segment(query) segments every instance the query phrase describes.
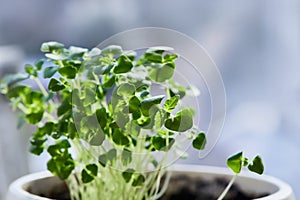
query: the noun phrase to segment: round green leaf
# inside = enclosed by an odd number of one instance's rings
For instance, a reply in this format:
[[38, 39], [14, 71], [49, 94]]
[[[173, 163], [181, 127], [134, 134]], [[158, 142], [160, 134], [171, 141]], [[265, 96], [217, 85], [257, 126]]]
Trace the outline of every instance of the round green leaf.
[[166, 101], [164, 104], [164, 107], [167, 112], [171, 112], [176, 106], [180, 98], [180, 96], [178, 95], [176, 95], [167, 100]]
[[135, 86], [132, 84], [128, 83], [124, 83], [120, 85], [117, 89], [117, 94], [120, 96], [127, 97], [132, 95], [133, 93], [134, 95], [135, 90]]
[[132, 61], [126, 56], [125, 55], [121, 55], [118, 59], [118, 63], [115, 67], [113, 71], [116, 74], [126, 73], [130, 71], [133, 67]]
[[257, 156], [253, 159], [252, 164], [249, 164], [248, 169], [253, 172], [261, 175], [262, 173], [263, 175], [264, 170], [264, 166], [262, 160], [260, 156]]
[[132, 183], [132, 186], [136, 187], [141, 186], [142, 186], [145, 181], [145, 177], [141, 174], [140, 175], [136, 177]]
[[237, 174], [240, 173], [241, 169], [243, 165], [243, 152], [240, 152], [232, 156], [227, 159], [227, 165], [231, 170]]
[[63, 48], [64, 46], [63, 44], [58, 42], [52, 41], [48, 42], [46, 42], [41, 45], [41, 51], [44, 52], [50, 52], [58, 50]]
[[139, 111], [139, 110], [141, 103], [139, 99], [137, 98], [139, 97], [133, 96], [134, 97], [130, 98], [129, 103], [129, 111], [130, 113], [134, 113], [138, 111]]
[[50, 78], [57, 72], [58, 68], [57, 66], [51, 66], [46, 68], [45, 67], [43, 77], [46, 78]]
[[141, 109], [142, 113], [146, 116], [149, 116], [150, 112], [150, 109], [154, 106], [158, 104], [160, 104], [160, 103], [164, 97], [164, 95], [160, 95], [156, 96], [144, 99], [141, 103]]
[[204, 133], [202, 132], [200, 133], [199, 133], [193, 141], [192, 144], [195, 149], [201, 150], [205, 148], [206, 141], [206, 137]]
[[85, 183], [91, 182], [96, 177], [98, 173], [98, 166], [95, 164], [90, 164], [86, 165], [85, 169], [83, 169], [81, 174], [82, 182]]
[[117, 145], [121, 145], [124, 146], [128, 144], [129, 144], [129, 140], [128, 137], [126, 137], [120, 129], [114, 129], [112, 135], [113, 142]]
[[151, 80], [158, 82], [163, 82], [172, 78], [174, 73], [174, 63], [165, 63], [167, 64], [163, 64], [161, 67], [157, 68], [152, 68], [149, 72], [149, 76]]
[[76, 77], [77, 69], [73, 67], [69, 66], [66, 67], [60, 68], [59, 67], [58, 71], [60, 74], [66, 78], [70, 79], [74, 79]]
[[107, 55], [112, 57], [120, 55], [122, 52], [122, 48], [120, 46], [114, 45], [110, 45], [106, 47], [102, 50], [102, 54]]
[[134, 172], [134, 169], [129, 169], [125, 170], [123, 173], [122, 171], [122, 176], [124, 179], [126, 183], [130, 182], [132, 176]]
[[57, 80], [53, 78], [52, 78], [49, 83], [48, 88], [50, 90], [54, 92], [60, 91], [61, 90], [65, 88], [65, 87], [62, 83]]
[[193, 113], [191, 109], [184, 109], [176, 114], [174, 118], [170, 118], [166, 120], [165, 125], [165, 127], [169, 129], [170, 130], [174, 131], [183, 132], [188, 130], [192, 128], [193, 126]]

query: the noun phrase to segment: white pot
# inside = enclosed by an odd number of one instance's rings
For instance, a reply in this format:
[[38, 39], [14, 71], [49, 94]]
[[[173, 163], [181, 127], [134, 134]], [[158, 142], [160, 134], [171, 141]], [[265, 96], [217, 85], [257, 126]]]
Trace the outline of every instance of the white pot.
[[[40, 197], [30, 193], [26, 191], [30, 188], [32, 192], [37, 193], [42, 193], [46, 194], [51, 190], [55, 190], [56, 188], [60, 188], [64, 185], [58, 178], [54, 177], [48, 172], [41, 172], [32, 174], [19, 178], [10, 185], [6, 200], [49, 200], [49, 198]], [[295, 200], [293, 192], [289, 185], [273, 177], [265, 175], [260, 176], [258, 175], [246, 172], [242, 172], [235, 181], [243, 191], [253, 192], [258, 193], [268, 193], [271, 195], [255, 200]], [[232, 172], [226, 168], [205, 166], [191, 165], [175, 165], [171, 170], [174, 174], [183, 173], [189, 176], [202, 178], [207, 180], [212, 179], [218, 177], [224, 177], [229, 180], [232, 176]]]

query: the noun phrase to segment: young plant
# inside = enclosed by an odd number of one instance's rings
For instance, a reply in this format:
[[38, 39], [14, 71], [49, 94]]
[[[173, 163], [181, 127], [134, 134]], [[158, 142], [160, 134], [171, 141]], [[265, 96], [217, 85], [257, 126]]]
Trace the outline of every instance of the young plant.
[[255, 156], [255, 157], [250, 163], [248, 158], [243, 156], [243, 152], [236, 153], [238, 154], [233, 155], [227, 159], [227, 165], [235, 174], [225, 189], [219, 197], [218, 200], [222, 200], [226, 195], [230, 189], [236, 179], [238, 175], [239, 174], [240, 174], [243, 167], [247, 167], [249, 171], [253, 172], [260, 175], [263, 174], [264, 170], [264, 166], [261, 158], [259, 155]]
[[[35, 126], [36, 130], [33, 134], [30, 141], [31, 146], [30, 151], [37, 156], [46, 151], [51, 157], [47, 164], [48, 170], [60, 178], [66, 180], [72, 200], [97, 199], [139, 200], [155, 199], [163, 193], [159, 189], [168, 182], [161, 183], [161, 178], [164, 174], [168, 158], [179, 148], [182, 141], [191, 141], [193, 147], [198, 150], [205, 148], [206, 140], [205, 134], [193, 122], [194, 109], [184, 106], [182, 99], [188, 94], [189, 87], [178, 84], [173, 78], [177, 55], [171, 52], [172, 49], [165, 47], [154, 47], [141, 52], [125, 51], [119, 46], [110, 46], [101, 50], [97, 48], [90, 50], [77, 47], [64, 48], [63, 44], [56, 42], [48, 42], [41, 45], [41, 51], [45, 53], [47, 60], [39, 60], [32, 65], [25, 65], [25, 73], [9, 75], [2, 80], [1, 92], [7, 96], [13, 108], [21, 111], [20, 124], [26, 122]], [[261, 164], [260, 159], [255, 159], [249, 166], [247, 160], [239, 155], [229, 159], [227, 164], [234, 172], [239, 173], [241, 165], [247, 166], [251, 171], [260, 172], [257, 163]], [[41, 79], [47, 84], [47, 89], [43, 86]], [[28, 80], [35, 82], [27, 85]]]

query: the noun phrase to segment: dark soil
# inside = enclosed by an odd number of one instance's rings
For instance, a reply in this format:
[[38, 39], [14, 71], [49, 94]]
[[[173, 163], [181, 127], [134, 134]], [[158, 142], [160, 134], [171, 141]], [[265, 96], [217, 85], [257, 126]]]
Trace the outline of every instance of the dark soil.
[[[225, 178], [217, 178], [210, 181], [197, 178], [190, 177], [185, 175], [179, 175], [171, 178], [169, 186], [164, 196], [159, 199], [162, 200], [216, 200], [224, 190], [230, 180], [226, 180]], [[249, 194], [242, 191], [240, 189], [237, 185], [233, 184], [231, 188], [224, 199], [225, 200], [249, 200], [270, 195], [268, 194]]]
[[[158, 200], [216, 200], [223, 191], [229, 182], [230, 181], [224, 178], [219, 178], [209, 181], [184, 175], [177, 175], [172, 177], [170, 181], [169, 186], [164, 196], [163, 196]], [[70, 200], [69, 193], [67, 186], [63, 182], [55, 187], [51, 188], [52, 189], [48, 188], [48, 194], [37, 194], [28, 187], [28, 191], [37, 195], [53, 199], [62, 200]], [[236, 185], [234, 183], [229, 192], [226, 196], [224, 200], [249, 200], [261, 197], [267, 196], [269, 194], [251, 194], [245, 193], [239, 189], [240, 188]]]

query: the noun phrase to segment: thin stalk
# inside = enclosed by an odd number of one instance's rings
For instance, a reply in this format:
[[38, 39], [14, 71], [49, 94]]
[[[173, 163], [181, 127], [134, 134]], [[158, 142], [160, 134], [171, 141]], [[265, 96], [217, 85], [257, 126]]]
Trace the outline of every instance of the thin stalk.
[[169, 172], [165, 173], [165, 179], [162, 187], [158, 194], [156, 195], [155, 199], [159, 199], [165, 192], [166, 191], [169, 184], [170, 179], [171, 175], [172, 172]]
[[223, 192], [219, 197], [217, 200], [222, 200], [226, 195], [233, 184], [237, 177], [237, 173], [236, 175], [234, 175], [229, 183]]
[[[43, 85], [37, 77], [33, 77], [33, 79], [36, 83], [40, 90], [43, 94], [46, 98], [49, 94], [46, 90]], [[52, 101], [50, 98], [49, 103], [54, 109], [55, 107], [55, 102], [54, 104], [53, 99]]]
[[26, 107], [21, 103], [20, 103], [17, 105], [18, 109], [20, 109], [25, 115], [27, 112]]

